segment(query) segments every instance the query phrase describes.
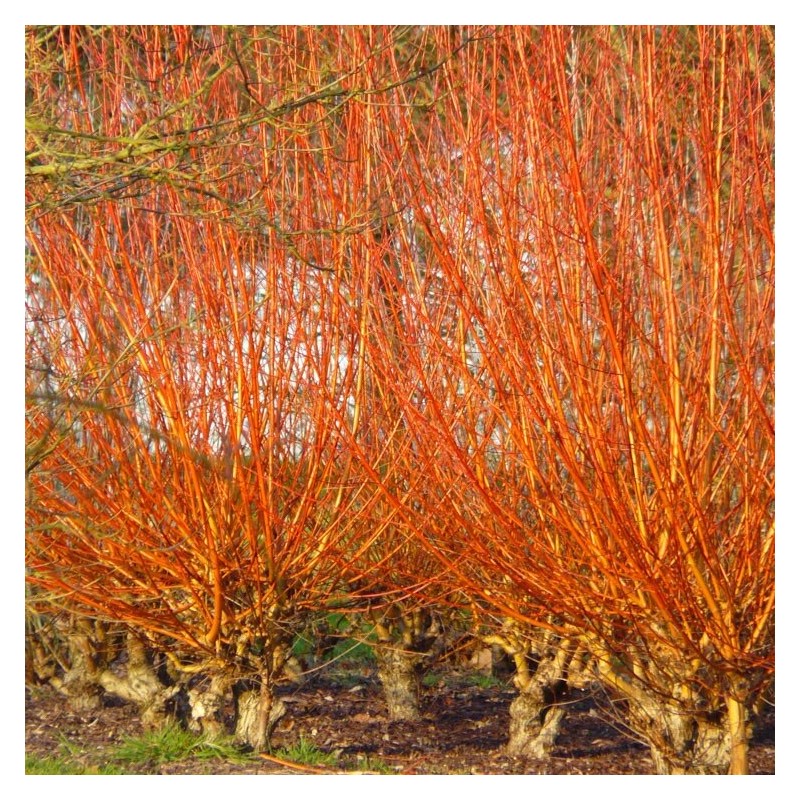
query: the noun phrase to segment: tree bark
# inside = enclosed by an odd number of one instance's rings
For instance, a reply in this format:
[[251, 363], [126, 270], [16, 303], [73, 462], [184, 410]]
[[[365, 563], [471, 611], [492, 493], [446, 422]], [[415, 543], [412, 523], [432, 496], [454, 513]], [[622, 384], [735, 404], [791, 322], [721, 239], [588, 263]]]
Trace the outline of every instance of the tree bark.
[[701, 775], [710, 774], [724, 774], [730, 769], [732, 755], [730, 731], [726, 727], [724, 719], [700, 716], [697, 710], [669, 699], [663, 695], [652, 695], [638, 687], [630, 687], [628, 695], [628, 723], [649, 745], [656, 774], [676, 775], [681, 774]]
[[577, 680], [581, 661], [576, 643], [571, 640], [546, 631], [520, 630], [512, 623], [504, 626], [498, 633], [484, 637], [485, 642], [502, 649], [515, 664], [514, 684], [521, 693], [511, 702], [509, 737], [507, 751], [510, 755], [544, 759], [549, 758], [554, 747], [565, 712], [564, 701], [569, 691], [571, 683]]
[[535, 673], [511, 704], [510, 709], [511, 720], [507, 750], [510, 755], [545, 759], [550, 758], [566, 708], [559, 702], [566, 696], [567, 685], [560, 675], [555, 678], [544, 669], [543, 674]]
[[229, 673], [219, 672], [212, 675], [209, 681], [204, 681], [198, 685], [188, 689], [187, 694], [190, 711], [187, 727], [195, 733], [201, 733], [211, 738], [222, 736], [225, 732], [225, 726], [222, 712], [233, 685], [233, 679]]
[[253, 687], [241, 682], [234, 687], [234, 696], [236, 713], [235, 730], [235, 740], [250, 747], [256, 752], [266, 751], [271, 736], [276, 724], [285, 715], [287, 708], [283, 701], [274, 697], [270, 675], [263, 672], [258, 681], [258, 686]]
[[685, 774], [698, 775], [725, 774], [733, 768], [732, 759], [737, 759], [736, 768], [740, 768], [741, 750], [735, 755], [732, 748], [732, 726], [736, 724], [746, 749], [748, 732], [743, 717], [741, 730], [730, 716], [730, 710], [711, 700], [716, 696], [712, 691], [705, 695], [696, 688], [698, 684], [690, 670], [680, 671], [686, 665], [678, 658], [670, 658], [662, 653], [661, 663], [643, 661], [622, 667], [614, 662], [613, 655], [607, 652], [602, 654], [597, 663], [599, 675], [602, 681], [625, 701], [627, 706], [627, 724], [648, 743], [656, 774]]
[[69, 706], [76, 711], [84, 711], [96, 709], [101, 705], [103, 692], [98, 678], [105, 665], [98, 658], [97, 647], [93, 637], [91, 623], [87, 620], [77, 620], [72, 625], [67, 637], [67, 646], [69, 665], [62, 677], [54, 676], [50, 681], [67, 699]]
[[107, 691], [136, 705], [143, 725], [146, 729], [157, 730], [175, 720], [175, 714], [169, 708], [169, 702], [182, 688], [178, 685], [164, 685], [157, 675], [143, 641], [130, 632], [127, 638], [128, 661], [125, 674], [121, 676], [107, 668], [98, 675], [99, 684]]
[[420, 720], [419, 698], [420, 684], [420, 669], [422, 654], [401, 649], [397, 646], [377, 645], [375, 651], [378, 667], [378, 674], [384, 690], [389, 715], [392, 720]]

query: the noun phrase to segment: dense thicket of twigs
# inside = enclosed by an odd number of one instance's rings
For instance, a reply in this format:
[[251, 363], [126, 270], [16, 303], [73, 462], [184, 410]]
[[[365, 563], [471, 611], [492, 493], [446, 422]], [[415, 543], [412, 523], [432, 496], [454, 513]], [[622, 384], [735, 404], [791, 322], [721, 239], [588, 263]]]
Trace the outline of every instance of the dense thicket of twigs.
[[431, 608], [468, 608], [517, 661], [520, 690], [592, 674], [629, 702], [632, 726], [650, 742], [660, 771], [746, 769], [749, 718], [774, 672], [774, 35], [763, 28], [310, 28], [71, 27], [26, 29], [26, 555], [32, 607], [124, 623], [187, 674], [207, 673], [260, 692], [260, 716], [243, 738], [262, 746], [275, 712], [270, 688], [284, 669], [292, 639], [310, 616], [336, 607], [371, 613], [382, 641], [419, 654], [440, 632]]

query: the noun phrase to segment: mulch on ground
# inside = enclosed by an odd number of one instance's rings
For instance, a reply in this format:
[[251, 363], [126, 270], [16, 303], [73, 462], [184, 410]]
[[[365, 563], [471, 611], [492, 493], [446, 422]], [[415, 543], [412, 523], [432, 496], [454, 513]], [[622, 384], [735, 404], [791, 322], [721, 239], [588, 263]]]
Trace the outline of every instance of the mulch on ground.
[[[319, 677], [299, 685], [282, 686], [278, 691], [290, 710], [274, 731], [272, 743], [273, 752], [296, 745], [301, 739], [337, 756], [337, 767], [312, 768], [269, 757], [245, 763], [191, 759], [159, 765], [136, 765], [130, 773], [191, 774], [288, 774], [347, 771], [369, 771], [372, 763], [400, 774], [591, 774], [598, 775], [651, 774], [652, 766], [648, 749], [624, 732], [624, 725], [601, 690], [584, 692], [569, 706], [552, 758], [543, 760], [510, 757], [505, 751], [509, 721], [509, 705], [516, 693], [507, 684], [483, 688], [448, 678], [422, 691], [422, 720], [411, 722], [388, 719], [381, 689], [375, 676], [367, 673], [344, 680]], [[133, 707], [109, 697], [100, 709], [87, 712], [73, 712], [59, 694], [48, 687], [26, 689], [26, 754], [43, 757], [61, 754], [65, 744], [89, 764], [102, 764], [106, 753], [125, 739], [141, 735], [142, 729]], [[756, 774], [775, 774], [774, 713], [768, 713], [757, 728], [750, 752], [750, 770]]]

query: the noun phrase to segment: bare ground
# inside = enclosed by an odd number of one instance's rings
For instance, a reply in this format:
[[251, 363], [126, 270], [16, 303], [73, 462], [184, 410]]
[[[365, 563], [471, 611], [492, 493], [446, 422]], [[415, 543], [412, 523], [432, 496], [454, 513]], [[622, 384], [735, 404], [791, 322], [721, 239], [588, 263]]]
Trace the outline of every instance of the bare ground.
[[[380, 684], [366, 669], [362, 675], [348, 675], [346, 679], [318, 678], [298, 686], [281, 687], [280, 693], [290, 710], [273, 733], [273, 754], [243, 764], [221, 759], [210, 761], [192, 759], [164, 764], [143, 764], [130, 768], [131, 772], [155, 774], [287, 774], [370, 770], [375, 763], [398, 774], [527, 774], [616, 775], [649, 774], [652, 770], [648, 749], [625, 734], [606, 698], [600, 693], [579, 697], [567, 712], [553, 757], [546, 761], [511, 757], [505, 753], [509, 719], [507, 710], [515, 691], [504, 685], [485, 688], [469, 685], [468, 676], [446, 676], [424, 690], [422, 697], [423, 718], [417, 722], [397, 722], [387, 718]], [[42, 757], [60, 754], [66, 742], [85, 764], [101, 765], [112, 748], [126, 738], [140, 735], [143, 730], [133, 707], [110, 698], [102, 708], [91, 712], [73, 712], [56, 692], [49, 688], [26, 689], [25, 753]], [[751, 752], [751, 772], [758, 774], [775, 773], [775, 739], [774, 714], [769, 714], [756, 731]], [[337, 767], [310, 767], [277, 759], [274, 752], [297, 744], [301, 738], [337, 756]]]
[[[368, 669], [361, 674], [313, 679], [301, 685], [281, 687], [280, 693], [290, 710], [273, 733], [273, 754], [245, 763], [219, 759], [211, 761], [192, 759], [160, 765], [143, 763], [130, 769], [131, 773], [166, 774], [288, 774], [368, 770], [376, 763], [398, 774], [650, 774], [652, 770], [648, 749], [625, 734], [607, 699], [600, 692], [577, 697], [565, 717], [554, 754], [548, 761], [509, 757], [505, 751], [509, 719], [508, 708], [515, 691], [504, 685], [482, 688], [469, 684], [470, 675], [449, 674], [422, 692], [422, 719], [415, 723], [388, 720], [380, 685]], [[74, 712], [52, 688], [26, 689], [26, 754], [43, 757], [58, 755], [67, 743], [80, 760], [96, 766], [104, 763], [105, 754], [126, 738], [140, 735], [143, 731], [133, 707], [110, 698], [102, 708], [89, 712]], [[751, 750], [750, 769], [755, 774], [773, 774], [775, 769], [774, 713], [769, 713], [757, 728]], [[337, 757], [336, 767], [317, 768], [283, 762], [274, 756], [277, 750], [294, 746], [302, 739]]]

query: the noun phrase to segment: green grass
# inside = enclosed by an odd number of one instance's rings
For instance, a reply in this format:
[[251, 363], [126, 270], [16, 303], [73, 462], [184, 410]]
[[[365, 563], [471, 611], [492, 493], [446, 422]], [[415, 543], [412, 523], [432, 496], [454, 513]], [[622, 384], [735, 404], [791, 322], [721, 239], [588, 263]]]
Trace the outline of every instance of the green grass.
[[30, 775], [117, 775], [125, 773], [116, 765], [112, 764], [97, 765], [91, 764], [84, 764], [69, 756], [52, 756], [48, 757], [26, 756], [25, 761], [25, 774]]
[[372, 772], [380, 774], [391, 774], [396, 775], [398, 770], [380, 759], [368, 756], [359, 756], [357, 761], [356, 770], [367, 772]]
[[303, 634], [299, 634], [295, 638], [292, 644], [290, 654], [294, 657], [300, 659], [304, 659], [314, 652], [314, 641], [309, 637]]
[[104, 761], [110, 763], [97, 764], [89, 760], [82, 749], [63, 734], [59, 734], [59, 746], [57, 755], [44, 756], [26, 755], [25, 762], [25, 773], [33, 775], [83, 775], [100, 774], [107, 775], [124, 774], [118, 765], [105, 758]]
[[282, 759], [300, 764], [312, 766], [338, 766], [338, 754], [327, 752], [321, 750], [311, 741], [301, 736], [299, 742], [293, 746], [275, 751], [273, 755]]
[[[75, 774], [103, 774], [107, 775], [128, 774], [137, 767], [156, 768], [162, 764], [191, 758], [203, 761], [217, 759], [245, 763], [254, 759], [228, 739], [211, 739], [185, 731], [175, 724], [158, 731], [149, 732], [140, 736], [127, 738], [123, 742], [100, 753], [94, 752], [89, 755], [74, 743], [62, 736], [59, 755], [41, 757], [32, 755], [26, 756], [25, 765], [26, 774], [47, 774], [52, 775]], [[99, 758], [103, 763], [97, 764]]]
[[191, 758], [203, 760], [216, 759], [234, 760], [238, 762], [247, 761], [251, 758], [229, 740], [221, 738], [213, 740], [184, 730], [175, 724], [156, 731], [149, 732], [137, 737], [130, 737], [117, 746], [110, 755], [111, 759], [126, 764], [137, 764], [150, 763], [161, 764]]
[[452, 688], [462, 688], [473, 687], [485, 689], [505, 687], [506, 682], [492, 675], [476, 672], [457, 673], [455, 674], [435, 672], [428, 672], [423, 676], [422, 681], [423, 686], [428, 687], [444, 686]]
[[423, 686], [429, 688], [438, 686], [444, 683], [444, 678], [440, 675], [433, 672], [428, 672], [422, 677], [421, 682]]
[[[331, 612], [314, 620], [294, 638], [291, 648], [291, 655], [303, 661], [314, 655], [323, 656], [325, 664], [320, 663], [318, 667], [327, 666], [339, 670], [344, 666], [355, 667], [371, 666], [376, 661], [371, 644], [375, 638], [373, 626], [356, 622], [357, 618], [338, 612]], [[318, 644], [326, 635], [339, 639], [332, 647], [326, 648], [324, 654], [316, 653]]]
[[375, 657], [373, 649], [369, 643], [350, 638], [346, 638], [336, 644], [332, 649], [330, 655], [330, 660], [335, 661], [342, 660], [351, 663], [371, 664], [375, 662]]
[[463, 685], [486, 689], [505, 686], [504, 681], [494, 676], [481, 673], [469, 673], [463, 677]]

